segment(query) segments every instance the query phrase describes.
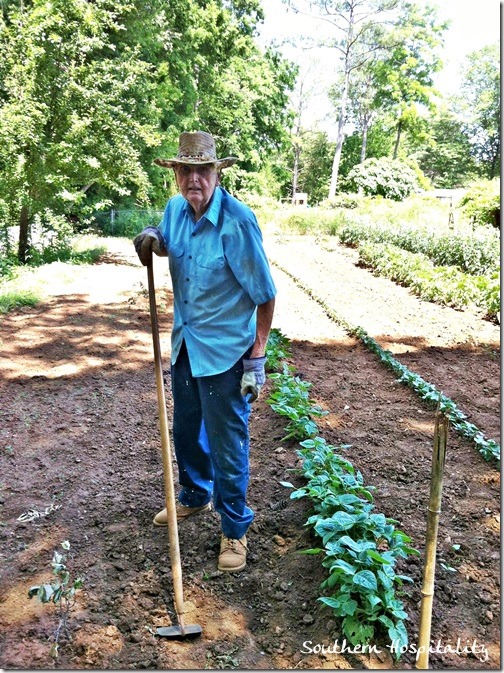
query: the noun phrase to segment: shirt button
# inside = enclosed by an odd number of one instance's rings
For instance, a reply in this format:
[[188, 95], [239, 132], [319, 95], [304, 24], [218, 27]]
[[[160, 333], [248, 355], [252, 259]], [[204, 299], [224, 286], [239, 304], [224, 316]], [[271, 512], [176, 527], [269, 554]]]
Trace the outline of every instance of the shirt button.
[[191, 279], [188, 277], [187, 276], [186, 281], [189, 281]]
[[188, 300], [184, 300], [184, 304], [187, 304], [188, 302]]
[[192, 255], [189, 255], [189, 259], [192, 259]]
[[186, 326], [187, 326], [187, 322], [184, 322], [183, 325]]
[[195, 237], [196, 235], [197, 234], [193, 232], [191, 235], [193, 236], [191, 237]]

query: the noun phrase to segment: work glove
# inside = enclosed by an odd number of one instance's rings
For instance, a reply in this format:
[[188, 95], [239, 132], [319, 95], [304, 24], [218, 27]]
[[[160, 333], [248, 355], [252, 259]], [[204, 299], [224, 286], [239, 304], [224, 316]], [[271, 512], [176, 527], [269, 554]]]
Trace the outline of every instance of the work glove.
[[142, 264], [146, 266], [151, 262], [152, 252], [159, 256], [167, 256], [167, 252], [163, 237], [158, 227], [148, 226], [141, 231], [133, 240], [134, 245], [139, 258]]
[[242, 362], [244, 371], [241, 381], [241, 394], [245, 397], [249, 395], [249, 402], [254, 402], [259, 396], [261, 389], [264, 384], [266, 379], [265, 372], [265, 367], [266, 357], [257, 357], [248, 359], [244, 358]]

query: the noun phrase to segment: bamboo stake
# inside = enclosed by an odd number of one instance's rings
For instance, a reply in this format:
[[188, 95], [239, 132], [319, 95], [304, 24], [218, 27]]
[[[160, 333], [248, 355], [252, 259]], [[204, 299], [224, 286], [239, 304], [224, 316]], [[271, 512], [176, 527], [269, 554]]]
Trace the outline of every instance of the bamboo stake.
[[423, 584], [421, 592], [420, 624], [419, 633], [418, 652], [416, 669], [428, 669], [431, 629], [432, 609], [433, 603], [437, 537], [438, 531], [439, 517], [441, 509], [442, 485], [446, 451], [449, 422], [448, 418], [440, 413], [440, 406], [438, 402], [435, 422], [430, 491], [427, 524]]

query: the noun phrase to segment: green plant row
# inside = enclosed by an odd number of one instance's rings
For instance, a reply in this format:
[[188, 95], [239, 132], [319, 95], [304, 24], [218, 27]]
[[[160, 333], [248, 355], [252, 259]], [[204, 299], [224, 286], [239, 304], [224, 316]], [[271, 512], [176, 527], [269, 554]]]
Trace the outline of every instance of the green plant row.
[[381, 362], [393, 371], [399, 377], [399, 381], [409, 386], [426, 402], [434, 406], [440, 401], [440, 411], [446, 414], [455, 430], [462, 436], [472, 441], [483, 458], [488, 461], [495, 460], [500, 463], [500, 446], [495, 440], [486, 438], [483, 432], [475, 425], [467, 421], [467, 415], [460, 410], [454, 401], [444, 395], [432, 384], [427, 382], [419, 375], [413, 372], [396, 360], [390, 352], [384, 349], [360, 326], [355, 327], [339, 316], [327, 304], [324, 300], [315, 294], [313, 290], [277, 263], [274, 264], [292, 279], [295, 284], [321, 305], [329, 317], [342, 327], [347, 333], [360, 339], [364, 345], [378, 356]]
[[[305, 522], [322, 541], [323, 546], [304, 550], [304, 554], [325, 554], [322, 564], [329, 572], [321, 587], [325, 594], [318, 599], [332, 609], [334, 615], [341, 619], [343, 633], [352, 645], [367, 645], [382, 631], [387, 633], [397, 653], [409, 643], [404, 621], [408, 617], [394, 591], [410, 578], [395, 573], [396, 560], [418, 552], [410, 546], [411, 538], [394, 527], [398, 522], [374, 511], [372, 487], [365, 487], [361, 473], [340, 453], [349, 446], [342, 445], [339, 450], [315, 434], [318, 430], [314, 418], [323, 415], [320, 408], [307, 401], [308, 384], [292, 373], [292, 368], [281, 359], [291, 353], [284, 336], [277, 330], [272, 330], [267, 350], [267, 365], [269, 370], [282, 368], [282, 374], [277, 371], [269, 375], [273, 385], [273, 391], [268, 401], [274, 409], [290, 419], [287, 431], [292, 425], [292, 413], [282, 413], [285, 408], [297, 408], [295, 431], [286, 436], [303, 440], [298, 454], [302, 460], [300, 472], [307, 481], [307, 485], [292, 492], [291, 499], [311, 498], [315, 513]], [[285, 487], [294, 488], [289, 482], [281, 482]], [[297, 424], [299, 417], [306, 420]]]
[[359, 259], [360, 263], [371, 268], [381, 275], [410, 288], [418, 296], [426, 300], [457, 308], [465, 308], [473, 305], [483, 309], [489, 317], [495, 317], [500, 311], [500, 280], [498, 270], [491, 274], [477, 276], [464, 273], [454, 266], [434, 266], [433, 262], [423, 253], [412, 253], [390, 244], [366, 243], [359, 246]]
[[495, 229], [485, 228], [469, 233], [454, 231], [447, 233], [439, 233], [427, 227], [396, 226], [382, 222], [378, 223], [355, 219], [348, 222], [339, 229], [338, 236], [341, 242], [348, 245], [356, 245], [366, 242], [389, 244], [413, 253], [423, 253], [435, 264], [441, 266], [455, 266], [465, 273], [477, 276], [488, 275], [499, 271], [500, 265], [500, 245], [499, 236]]
[[323, 410], [310, 399], [309, 392], [312, 384], [291, 374], [289, 367], [285, 363], [283, 373], [272, 373], [269, 378], [274, 381], [274, 390], [270, 395], [267, 401], [275, 412], [289, 420], [286, 429], [287, 434], [283, 437], [282, 442], [289, 439], [302, 440], [308, 437], [312, 437], [317, 434], [318, 428], [315, 419], [325, 416], [328, 412]]
[[322, 564], [328, 571], [328, 576], [320, 587], [331, 594], [318, 599], [333, 609], [334, 614], [342, 619], [342, 633], [353, 645], [367, 644], [382, 631], [386, 631], [396, 653], [408, 644], [408, 636], [404, 621], [408, 618], [401, 601], [397, 598], [396, 589], [412, 579], [395, 572], [397, 560], [419, 552], [410, 546], [411, 538], [394, 526], [399, 522], [374, 511], [372, 488], [364, 486], [361, 473], [333, 446], [318, 436], [301, 442], [302, 449], [297, 452], [303, 461], [301, 473], [308, 481], [307, 485], [292, 492], [291, 499], [309, 497], [314, 504], [315, 513], [306, 522], [322, 540], [323, 547], [306, 550], [307, 554], [325, 554]]

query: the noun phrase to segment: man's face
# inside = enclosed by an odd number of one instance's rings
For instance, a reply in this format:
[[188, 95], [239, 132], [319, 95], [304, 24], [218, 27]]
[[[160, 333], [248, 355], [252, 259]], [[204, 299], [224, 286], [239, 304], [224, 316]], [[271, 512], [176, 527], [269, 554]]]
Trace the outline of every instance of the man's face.
[[191, 205], [198, 219], [203, 215], [216, 187], [219, 182], [219, 175], [214, 164], [195, 165], [197, 166], [180, 164], [174, 168], [178, 187], [181, 194]]

